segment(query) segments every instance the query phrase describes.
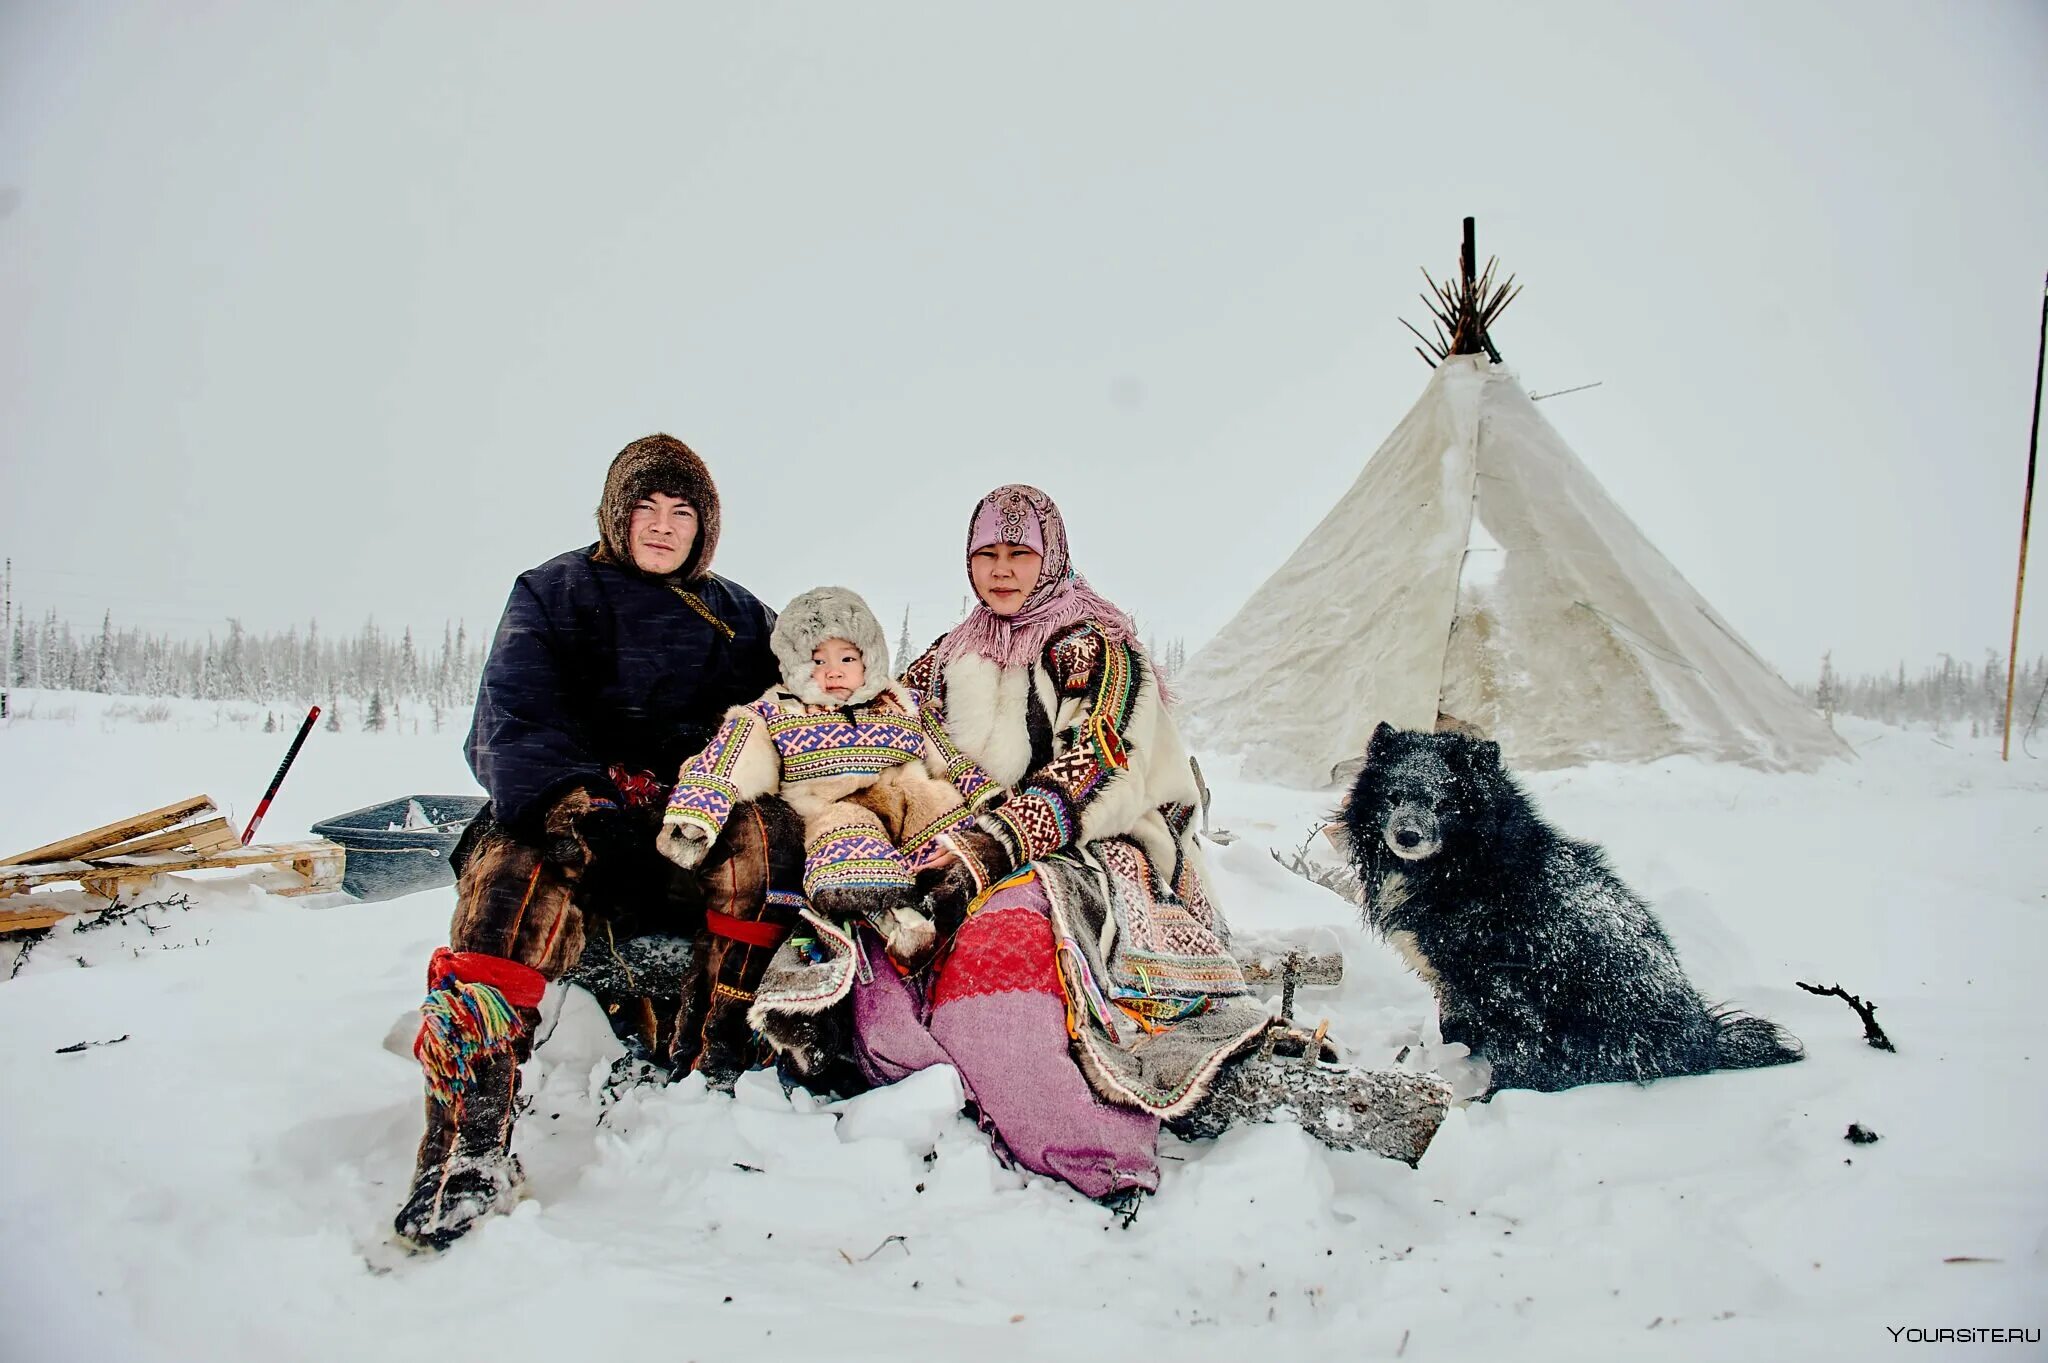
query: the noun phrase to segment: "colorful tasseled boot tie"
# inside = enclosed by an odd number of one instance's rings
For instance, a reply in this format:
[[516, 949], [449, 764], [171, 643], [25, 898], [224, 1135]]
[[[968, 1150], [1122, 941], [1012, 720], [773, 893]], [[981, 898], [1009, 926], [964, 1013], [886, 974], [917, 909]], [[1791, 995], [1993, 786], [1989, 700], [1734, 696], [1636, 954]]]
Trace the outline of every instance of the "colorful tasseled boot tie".
[[421, 1005], [422, 1021], [413, 1050], [422, 1067], [430, 1094], [441, 1104], [451, 1104], [474, 1084], [478, 1059], [508, 1052], [525, 1027], [514, 1005], [536, 1007], [546, 982], [539, 973], [516, 962], [475, 953], [455, 953], [444, 947], [436, 950], [429, 969], [429, 990]]

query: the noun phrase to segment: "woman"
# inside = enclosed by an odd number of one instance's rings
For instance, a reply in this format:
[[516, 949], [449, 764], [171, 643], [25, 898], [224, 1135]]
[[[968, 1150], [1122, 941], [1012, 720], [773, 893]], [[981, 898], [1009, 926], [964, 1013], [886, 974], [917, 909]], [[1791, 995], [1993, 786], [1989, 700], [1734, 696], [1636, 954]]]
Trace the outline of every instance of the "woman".
[[[1269, 1020], [1229, 952], [1192, 827], [1200, 792], [1160, 686], [1124, 612], [1094, 593], [1070, 566], [1062, 518], [1052, 500], [1035, 488], [1009, 484], [983, 497], [970, 519], [966, 564], [979, 605], [905, 672], [904, 681], [926, 696], [959, 750], [1009, 791], [1002, 802], [945, 838], [956, 857], [937, 898], [969, 902], [948, 951], [929, 972], [906, 977], [885, 964], [876, 939], [813, 919], [809, 962], [779, 956], [749, 1017], [788, 1054], [816, 1044], [790, 1016], [820, 1013], [851, 992], [855, 1055], [870, 1082], [887, 1084], [933, 1064], [954, 1064], [981, 1116], [1014, 1161], [1101, 1199], [1157, 1188], [1156, 1142], [1161, 1119], [1188, 1117], [1209, 1095], [1227, 1060], [1256, 1042]], [[1426, 1131], [1406, 1134], [1403, 1158], [1418, 1155], [1442, 1110], [1434, 1081], [1399, 1076], [1425, 1086]], [[1233, 1106], [1264, 1116], [1289, 1097], [1268, 1083]], [[1310, 1064], [1305, 1071], [1351, 1072]]]

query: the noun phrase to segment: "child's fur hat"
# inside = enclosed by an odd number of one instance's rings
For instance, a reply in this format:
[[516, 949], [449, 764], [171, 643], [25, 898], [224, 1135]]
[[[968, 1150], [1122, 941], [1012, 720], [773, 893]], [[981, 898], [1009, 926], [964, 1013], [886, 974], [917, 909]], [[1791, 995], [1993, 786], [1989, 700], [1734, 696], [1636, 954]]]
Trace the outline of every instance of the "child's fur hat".
[[[827, 586], [801, 593], [781, 611], [771, 637], [771, 646], [779, 662], [784, 683], [800, 700], [817, 705], [860, 705], [880, 694], [891, 681], [889, 650], [882, 627], [864, 600], [848, 588]], [[843, 703], [826, 694], [812, 680], [812, 652], [823, 640], [843, 637], [860, 649], [865, 667], [865, 680]]]
[[603, 550], [611, 560], [624, 567], [633, 568], [629, 535], [632, 512], [637, 503], [656, 491], [688, 501], [698, 516], [697, 537], [675, 577], [686, 583], [707, 577], [719, 537], [720, 511], [718, 492], [703, 461], [681, 440], [660, 432], [634, 441], [621, 450], [610, 465], [597, 517]]

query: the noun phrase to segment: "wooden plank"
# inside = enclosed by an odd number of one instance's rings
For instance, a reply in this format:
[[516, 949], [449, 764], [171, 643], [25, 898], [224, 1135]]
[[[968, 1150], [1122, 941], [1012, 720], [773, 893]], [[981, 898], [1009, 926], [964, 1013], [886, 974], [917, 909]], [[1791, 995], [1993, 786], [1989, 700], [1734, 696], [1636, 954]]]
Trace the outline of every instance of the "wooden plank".
[[[107, 867], [78, 862], [63, 863], [58, 867], [36, 865], [12, 872], [0, 870], [0, 898], [19, 893], [18, 907], [0, 906], [0, 933], [47, 927], [78, 914], [100, 912], [107, 906], [72, 902], [69, 906], [51, 902], [48, 897], [29, 896], [25, 883], [44, 884], [76, 879], [92, 892], [112, 899], [123, 885], [165, 872], [166, 866], [154, 860], [148, 864]], [[324, 839], [294, 843], [234, 848], [231, 855], [211, 857], [197, 865], [181, 868], [188, 871], [272, 865], [296, 872], [306, 883], [268, 888], [265, 892], [289, 898], [339, 890], [345, 866], [345, 849]]]
[[223, 819], [207, 821], [194, 827], [202, 830], [194, 839], [193, 844], [196, 850], [226, 851], [242, 846], [241, 836]]
[[0, 867], [71, 860], [111, 845], [178, 824], [198, 815], [215, 813], [216, 807], [209, 796], [198, 795], [170, 805], [125, 819], [0, 860]]
[[[239, 844], [239, 839], [223, 817], [182, 826], [112, 845], [85, 855], [82, 860], [98, 861], [112, 857], [137, 855], [187, 847], [197, 850]], [[226, 842], [220, 841], [217, 835], [225, 833]]]
[[0, 932], [26, 931], [51, 926], [74, 914], [75, 910], [69, 909], [38, 907], [17, 909], [0, 908]]
[[287, 864], [300, 857], [340, 858], [343, 848], [323, 838], [299, 842], [229, 848], [211, 852], [173, 852], [121, 858], [97, 864], [78, 861], [0, 868], [0, 897], [21, 893], [40, 885], [74, 880], [96, 893], [105, 893], [109, 887], [170, 872]]
[[91, 871], [78, 879], [90, 889], [95, 883], [137, 879], [174, 871], [208, 870], [286, 864], [301, 856], [341, 851], [339, 846], [323, 839], [302, 842], [237, 846], [205, 852], [153, 854], [93, 864]]
[[345, 867], [345, 851], [337, 846], [333, 854], [317, 854], [294, 858], [291, 864], [292, 869], [303, 877], [306, 884], [272, 889], [268, 893], [291, 897], [336, 891], [340, 888]]

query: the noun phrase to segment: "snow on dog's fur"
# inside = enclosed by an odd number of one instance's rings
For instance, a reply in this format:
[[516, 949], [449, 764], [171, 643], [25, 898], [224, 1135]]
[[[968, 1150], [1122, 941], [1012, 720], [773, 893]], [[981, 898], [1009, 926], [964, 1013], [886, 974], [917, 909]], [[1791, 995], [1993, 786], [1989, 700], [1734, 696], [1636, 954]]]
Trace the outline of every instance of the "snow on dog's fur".
[[1800, 1043], [1770, 1021], [1707, 1005], [1686, 978], [1673, 947], [1653, 912], [1607, 865], [1599, 847], [1562, 836], [1541, 820], [1528, 796], [1500, 765], [1498, 744], [1460, 734], [1405, 732], [1382, 723], [1375, 730], [1345, 813], [1354, 863], [1364, 884], [1366, 921], [1394, 946], [1438, 996], [1442, 1035], [1491, 1063], [1491, 1088], [1562, 1089], [1581, 1084], [1771, 1065], [1800, 1059]]

